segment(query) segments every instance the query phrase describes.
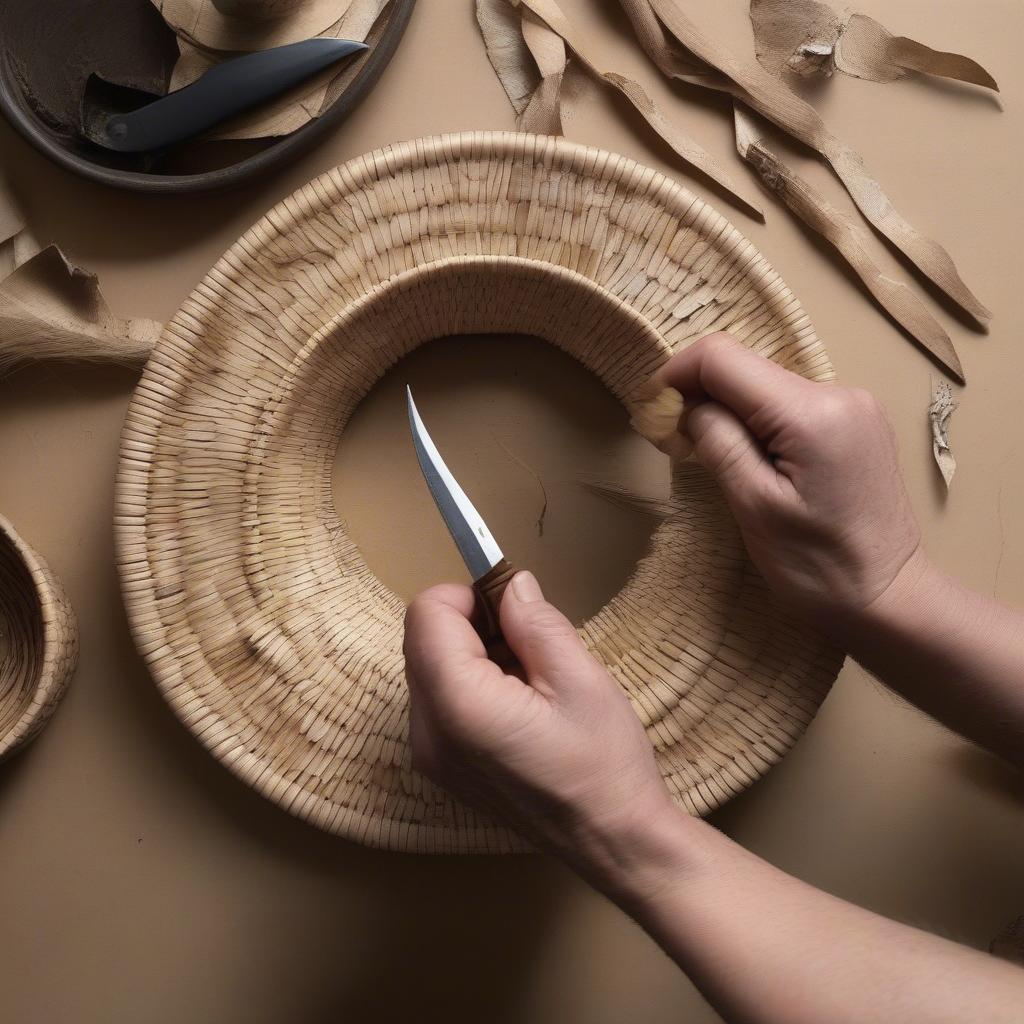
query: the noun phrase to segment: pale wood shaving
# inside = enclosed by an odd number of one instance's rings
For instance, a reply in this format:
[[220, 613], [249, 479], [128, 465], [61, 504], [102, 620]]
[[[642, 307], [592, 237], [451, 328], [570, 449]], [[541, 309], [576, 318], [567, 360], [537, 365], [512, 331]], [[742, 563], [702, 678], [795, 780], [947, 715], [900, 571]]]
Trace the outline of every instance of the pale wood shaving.
[[660, 388], [647, 392], [633, 409], [631, 417], [631, 427], [675, 461], [687, 458], [692, 452], [692, 443], [679, 432], [679, 423], [684, 409], [682, 396], [674, 388]]
[[882, 25], [867, 15], [855, 14], [850, 17], [835, 46], [835, 68], [849, 75], [877, 82], [889, 82], [901, 78], [910, 71], [957, 80], [998, 91], [998, 84], [988, 71], [971, 58], [955, 53], [938, 51], [907, 37], [893, 35]]
[[72, 264], [56, 245], [43, 246], [24, 224], [15, 202], [0, 189], [0, 376], [23, 362], [45, 360], [96, 361], [142, 366], [161, 331], [161, 325], [143, 318], [123, 318], [113, 315], [103, 300], [96, 276]]
[[660, 498], [638, 493], [618, 483], [597, 480], [581, 479], [578, 483], [586, 490], [622, 509], [655, 519], [664, 520], [683, 511], [685, 504], [677, 497]]
[[956, 470], [957, 465], [950, 446], [949, 431], [951, 416], [958, 406], [954, 399], [950, 385], [945, 380], [937, 379], [933, 382], [932, 400], [929, 409], [929, 419], [931, 427], [933, 454], [948, 490]]

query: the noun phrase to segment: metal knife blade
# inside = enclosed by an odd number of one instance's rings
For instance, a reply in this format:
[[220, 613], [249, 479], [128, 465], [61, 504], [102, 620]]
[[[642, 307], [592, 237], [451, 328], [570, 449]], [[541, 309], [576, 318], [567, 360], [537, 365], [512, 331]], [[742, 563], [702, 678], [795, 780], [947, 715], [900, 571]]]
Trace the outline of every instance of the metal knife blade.
[[367, 49], [366, 43], [350, 40], [318, 37], [249, 54], [215, 65], [194, 83], [130, 112], [109, 115], [109, 111], [91, 109], [87, 96], [83, 102], [82, 129], [87, 138], [103, 147], [120, 152], [135, 153], [159, 149], [195, 136], [227, 118], [266, 101], [346, 56]]
[[436, 505], [474, 581], [480, 581], [503, 560], [503, 554], [486, 524], [444, 462], [420, 417], [410, 389], [407, 385], [407, 406], [414, 447], [421, 470]]

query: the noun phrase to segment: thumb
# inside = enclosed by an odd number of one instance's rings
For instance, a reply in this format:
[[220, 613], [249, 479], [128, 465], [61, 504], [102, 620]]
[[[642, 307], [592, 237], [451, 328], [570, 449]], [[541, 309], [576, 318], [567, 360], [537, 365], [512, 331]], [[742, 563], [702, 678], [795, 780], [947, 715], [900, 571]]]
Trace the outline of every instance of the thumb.
[[708, 400], [695, 406], [685, 416], [685, 430], [693, 442], [695, 458], [716, 478], [730, 503], [741, 503], [748, 499], [775, 474], [775, 469], [746, 425], [728, 407]]
[[505, 641], [524, 669], [527, 681], [536, 688], [556, 693], [584, 672], [589, 673], [596, 664], [569, 620], [556, 608], [547, 602], [535, 577], [530, 572], [520, 571], [512, 579], [503, 597], [500, 612], [501, 627]]

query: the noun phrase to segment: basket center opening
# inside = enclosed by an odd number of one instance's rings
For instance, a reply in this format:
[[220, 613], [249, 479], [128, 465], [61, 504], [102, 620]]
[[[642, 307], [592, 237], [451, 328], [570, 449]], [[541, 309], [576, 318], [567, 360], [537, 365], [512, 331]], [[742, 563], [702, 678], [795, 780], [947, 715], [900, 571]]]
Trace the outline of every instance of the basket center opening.
[[547, 594], [577, 625], [595, 613], [620, 590], [647, 549], [656, 521], [618, 506], [585, 485], [597, 481], [642, 494], [662, 495], [668, 488], [667, 459], [630, 429], [627, 412], [597, 376], [559, 348], [539, 338], [519, 334], [451, 335], [420, 345], [390, 368], [359, 404], [342, 433], [334, 465], [333, 490], [336, 508], [371, 571], [406, 602], [424, 588], [443, 581], [469, 582], [468, 575], [425, 486], [413, 452], [405, 406], [404, 385], [411, 385], [425, 422], [448, 465], [488, 523], [508, 558], [537, 574]]

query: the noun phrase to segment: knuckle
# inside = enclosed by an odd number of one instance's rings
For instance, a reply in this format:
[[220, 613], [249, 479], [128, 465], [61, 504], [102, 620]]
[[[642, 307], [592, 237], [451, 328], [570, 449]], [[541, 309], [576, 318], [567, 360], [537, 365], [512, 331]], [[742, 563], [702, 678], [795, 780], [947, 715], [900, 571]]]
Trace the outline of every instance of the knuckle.
[[406, 633], [417, 631], [421, 627], [425, 613], [428, 609], [428, 604], [429, 598], [426, 593], [418, 595], [410, 602], [405, 611], [404, 621]]
[[571, 628], [562, 614], [553, 606], [546, 603], [536, 603], [527, 606], [523, 624], [527, 633], [531, 639], [540, 642], [563, 638]]
[[831, 431], [840, 431], [849, 426], [857, 416], [858, 407], [850, 389], [839, 387], [831, 387], [820, 393], [812, 415], [804, 417], [804, 425], [807, 430], [817, 432], [824, 430]]
[[849, 397], [852, 404], [862, 413], [877, 419], [885, 419], [885, 413], [881, 404], [872, 392], [863, 388], [855, 388], [849, 390]]
[[701, 340], [709, 352], [723, 352], [734, 349], [740, 344], [736, 338], [727, 332], [721, 331], [704, 336]]
[[700, 460], [711, 473], [719, 478], [731, 477], [743, 468], [749, 447], [740, 438], [728, 439], [706, 435], [697, 445], [697, 454]]
[[727, 372], [731, 366], [738, 349], [741, 347], [739, 342], [730, 335], [723, 333], [717, 333], [703, 338], [704, 351], [703, 362], [706, 369], [710, 368], [714, 371]]

